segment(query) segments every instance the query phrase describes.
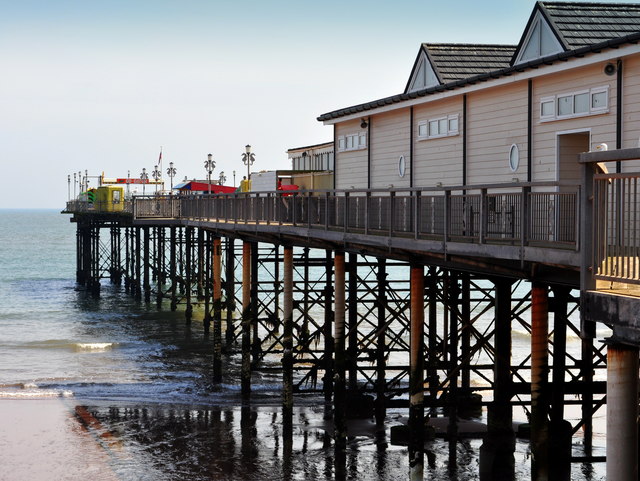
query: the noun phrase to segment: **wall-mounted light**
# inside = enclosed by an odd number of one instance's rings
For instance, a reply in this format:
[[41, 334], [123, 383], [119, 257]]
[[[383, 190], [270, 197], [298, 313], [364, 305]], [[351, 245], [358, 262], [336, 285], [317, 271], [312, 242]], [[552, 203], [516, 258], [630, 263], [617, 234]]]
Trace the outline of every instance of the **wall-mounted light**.
[[441, 188], [443, 185], [443, 183], [441, 182], [437, 182], [436, 185], [436, 187]]
[[362, 129], [367, 128], [368, 124], [367, 120], [363, 118], [360, 125]]

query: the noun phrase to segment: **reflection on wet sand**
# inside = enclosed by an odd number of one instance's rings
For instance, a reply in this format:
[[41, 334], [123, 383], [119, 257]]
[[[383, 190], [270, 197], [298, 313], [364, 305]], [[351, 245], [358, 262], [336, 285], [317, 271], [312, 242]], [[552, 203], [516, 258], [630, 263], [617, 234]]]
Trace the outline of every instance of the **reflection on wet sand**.
[[[163, 405], [140, 408], [122, 407], [80, 407], [75, 411], [83, 413], [77, 417], [87, 429], [111, 440], [117, 438], [130, 457], [137, 458], [138, 464], [153, 468], [157, 480], [256, 480], [279, 479], [285, 480], [358, 479], [405, 479], [408, 471], [406, 448], [389, 447], [386, 442], [377, 442], [372, 430], [370, 436], [362, 435], [369, 426], [360, 427], [361, 435], [350, 437], [345, 453], [336, 453], [331, 436], [332, 424], [317, 422], [323, 416], [312, 408], [294, 409], [290, 429], [286, 429], [281, 410], [275, 407], [256, 407], [248, 405], [220, 409], [204, 408], [195, 409]], [[121, 449], [111, 441], [104, 444], [105, 449]], [[121, 475], [128, 471], [119, 465], [116, 470]], [[124, 456], [112, 456], [116, 461]]]

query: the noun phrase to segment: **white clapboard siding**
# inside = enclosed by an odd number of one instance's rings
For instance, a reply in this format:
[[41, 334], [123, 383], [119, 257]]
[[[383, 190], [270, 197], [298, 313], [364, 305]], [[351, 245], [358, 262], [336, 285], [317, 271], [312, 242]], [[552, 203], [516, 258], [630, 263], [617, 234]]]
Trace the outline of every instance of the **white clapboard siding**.
[[[368, 176], [367, 167], [367, 149], [363, 149], [353, 151], [335, 152], [335, 167], [336, 189], [350, 189], [352, 186], [357, 189], [366, 189]], [[339, 137], [345, 135], [361, 132], [360, 119], [336, 124], [336, 145]]]
[[[511, 182], [514, 177], [523, 182], [527, 178], [527, 81], [512, 84], [473, 93], [468, 96], [467, 103], [467, 184], [480, 184], [504, 182]], [[509, 166], [509, 150], [514, 143], [519, 149], [519, 167], [514, 173]]]
[[[623, 66], [623, 76], [624, 80], [623, 87], [624, 104], [623, 115], [623, 148], [635, 148], [640, 147], [640, 56], [630, 58], [625, 59]], [[640, 160], [634, 161], [622, 162], [623, 172], [640, 172]]]
[[[406, 108], [370, 117], [370, 124], [371, 172], [371, 188], [385, 188], [391, 186], [396, 187], [410, 187], [410, 109]], [[400, 156], [404, 156], [406, 169], [403, 177], [399, 176], [398, 164]]]
[[[462, 181], [463, 121], [462, 112], [462, 95], [458, 97], [414, 107], [414, 182], [416, 187], [432, 187], [440, 182], [444, 185], [460, 185]], [[421, 122], [458, 114], [458, 120], [459, 134], [450, 136], [422, 140], [418, 138], [418, 127]]]
[[[597, 144], [606, 143], [610, 149], [615, 148], [616, 130], [616, 83], [615, 76], [607, 76], [603, 71], [605, 64], [587, 67], [534, 79], [533, 86], [533, 162], [532, 177], [534, 181], [557, 181], [558, 134], [581, 131], [589, 131], [591, 136], [591, 143], [590, 150], [594, 149]], [[609, 113], [543, 122], [540, 121], [540, 102], [541, 98], [581, 91], [604, 86], [609, 86]]]

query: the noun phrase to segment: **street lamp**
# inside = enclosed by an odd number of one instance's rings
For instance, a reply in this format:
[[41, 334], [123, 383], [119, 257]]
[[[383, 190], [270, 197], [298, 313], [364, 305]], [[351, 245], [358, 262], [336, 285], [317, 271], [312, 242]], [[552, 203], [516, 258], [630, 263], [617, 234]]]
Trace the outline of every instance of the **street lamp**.
[[69, 173], [68, 178], [68, 200], [71, 200], [70, 188], [71, 180], [71, 176]]
[[140, 178], [142, 182], [143, 188], [143, 195], [145, 195], [145, 185], [148, 181], [149, 176], [148, 175], [146, 171], [146, 168], [143, 168], [141, 173]]
[[236, 172], [237, 171], [233, 170], [233, 185], [234, 189], [236, 185]]
[[247, 144], [245, 148], [246, 152], [242, 154], [242, 159], [243, 163], [247, 166], [247, 176], [246, 178], [247, 182], [246, 186], [247, 190], [249, 190], [248, 186], [250, 185], [248, 184], [250, 177], [250, 169], [251, 165], [255, 162], [255, 154], [251, 153], [251, 145]]
[[225, 181], [226, 183], [227, 178], [224, 174], [224, 171], [221, 171], [219, 177], [219, 185], [224, 185]]
[[212, 154], [208, 154], [207, 159], [204, 164], [205, 170], [207, 171], [208, 175], [208, 192], [210, 195], [211, 191], [211, 173], [212, 175], [214, 168], [215, 170], [215, 162], [212, 158]]
[[74, 200], [77, 199], [76, 189], [77, 183], [77, 175], [75, 171], [73, 175], [74, 179]]
[[152, 176], [156, 183], [155, 184], [155, 192], [157, 195], [157, 183], [161, 177], [162, 174], [160, 170], [158, 165], [156, 165], [155, 164], [154, 169], [152, 172]]
[[176, 174], [177, 173], [177, 169], [174, 167], [174, 163], [170, 161], [169, 168], [167, 169], [167, 173], [170, 177], [171, 181], [171, 191], [170, 191], [172, 194], [173, 186], [173, 178]]

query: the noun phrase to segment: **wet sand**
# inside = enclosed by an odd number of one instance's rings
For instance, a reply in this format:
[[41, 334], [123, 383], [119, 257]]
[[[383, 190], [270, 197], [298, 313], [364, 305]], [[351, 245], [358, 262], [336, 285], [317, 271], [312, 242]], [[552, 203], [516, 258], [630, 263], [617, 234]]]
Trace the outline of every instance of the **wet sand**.
[[73, 410], [73, 406], [63, 399], [0, 399], [0, 481], [52, 481], [59, 480], [72, 481], [76, 480], [111, 481], [119, 479], [110, 466], [110, 453], [93, 435], [78, 422]]

